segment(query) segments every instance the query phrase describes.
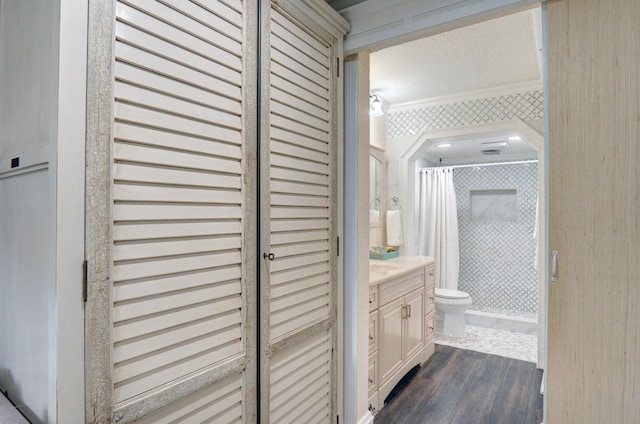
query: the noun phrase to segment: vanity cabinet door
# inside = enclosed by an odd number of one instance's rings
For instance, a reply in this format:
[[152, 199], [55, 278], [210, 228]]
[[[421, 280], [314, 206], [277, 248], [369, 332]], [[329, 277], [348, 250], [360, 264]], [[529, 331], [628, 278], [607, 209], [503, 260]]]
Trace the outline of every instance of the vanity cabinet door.
[[405, 304], [406, 310], [404, 346], [403, 355], [403, 360], [409, 358], [419, 350], [423, 348], [425, 340], [424, 323], [424, 290], [420, 289], [413, 292], [405, 297]]
[[402, 366], [403, 360], [403, 348], [404, 298], [400, 298], [384, 306], [379, 309], [379, 330], [380, 340], [379, 361], [379, 374], [380, 382], [384, 382]]

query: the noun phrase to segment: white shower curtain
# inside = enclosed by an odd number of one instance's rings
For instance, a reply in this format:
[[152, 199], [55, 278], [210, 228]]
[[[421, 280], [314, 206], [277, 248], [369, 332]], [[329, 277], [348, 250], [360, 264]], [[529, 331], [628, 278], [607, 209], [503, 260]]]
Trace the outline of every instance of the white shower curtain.
[[457, 289], [459, 272], [459, 256], [458, 225], [456, 199], [453, 181], [453, 170], [449, 168], [428, 168], [420, 171], [420, 188], [418, 226], [418, 255], [432, 256], [436, 259], [435, 268], [435, 280], [437, 288]]

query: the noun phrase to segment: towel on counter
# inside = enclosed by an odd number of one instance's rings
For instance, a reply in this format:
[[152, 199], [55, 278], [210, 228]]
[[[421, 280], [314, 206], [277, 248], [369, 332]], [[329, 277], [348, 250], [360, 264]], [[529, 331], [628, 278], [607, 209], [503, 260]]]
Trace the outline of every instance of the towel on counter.
[[386, 221], [387, 243], [388, 246], [401, 246], [403, 242], [402, 237], [401, 210], [388, 210], [386, 215], [387, 217]]

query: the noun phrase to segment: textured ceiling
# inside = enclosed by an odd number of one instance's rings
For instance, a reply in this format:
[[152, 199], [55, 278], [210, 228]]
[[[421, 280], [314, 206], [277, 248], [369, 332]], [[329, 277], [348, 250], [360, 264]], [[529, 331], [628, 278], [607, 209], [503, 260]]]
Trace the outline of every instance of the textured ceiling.
[[541, 82], [536, 41], [533, 25], [532, 11], [525, 11], [495, 19], [373, 52], [370, 57], [370, 89], [393, 106], [442, 97], [522, 83]]

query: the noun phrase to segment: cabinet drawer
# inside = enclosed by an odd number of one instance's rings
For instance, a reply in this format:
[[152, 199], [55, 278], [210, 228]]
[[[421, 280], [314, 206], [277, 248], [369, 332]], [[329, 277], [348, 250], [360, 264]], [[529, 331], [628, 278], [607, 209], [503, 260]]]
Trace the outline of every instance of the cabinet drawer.
[[369, 287], [369, 311], [372, 311], [378, 308], [379, 304], [378, 293], [378, 287], [377, 285], [375, 286]]
[[378, 349], [378, 311], [374, 311], [369, 314], [369, 353], [372, 353]]
[[435, 265], [431, 265], [425, 268], [425, 272], [426, 276], [425, 283], [428, 289], [431, 286], [435, 286]]
[[372, 396], [373, 393], [377, 390], [378, 384], [378, 356], [377, 352], [369, 355], [368, 372], [368, 396]]
[[431, 311], [431, 312], [425, 315], [425, 343], [429, 343], [430, 342], [434, 339], [435, 335], [435, 311]]
[[379, 304], [384, 305], [409, 293], [419, 288], [424, 287], [424, 272], [420, 272], [403, 276], [397, 279], [380, 285], [379, 288]]
[[427, 287], [426, 291], [425, 300], [425, 313], [429, 313], [435, 309], [435, 288], [431, 287], [431, 288]]

